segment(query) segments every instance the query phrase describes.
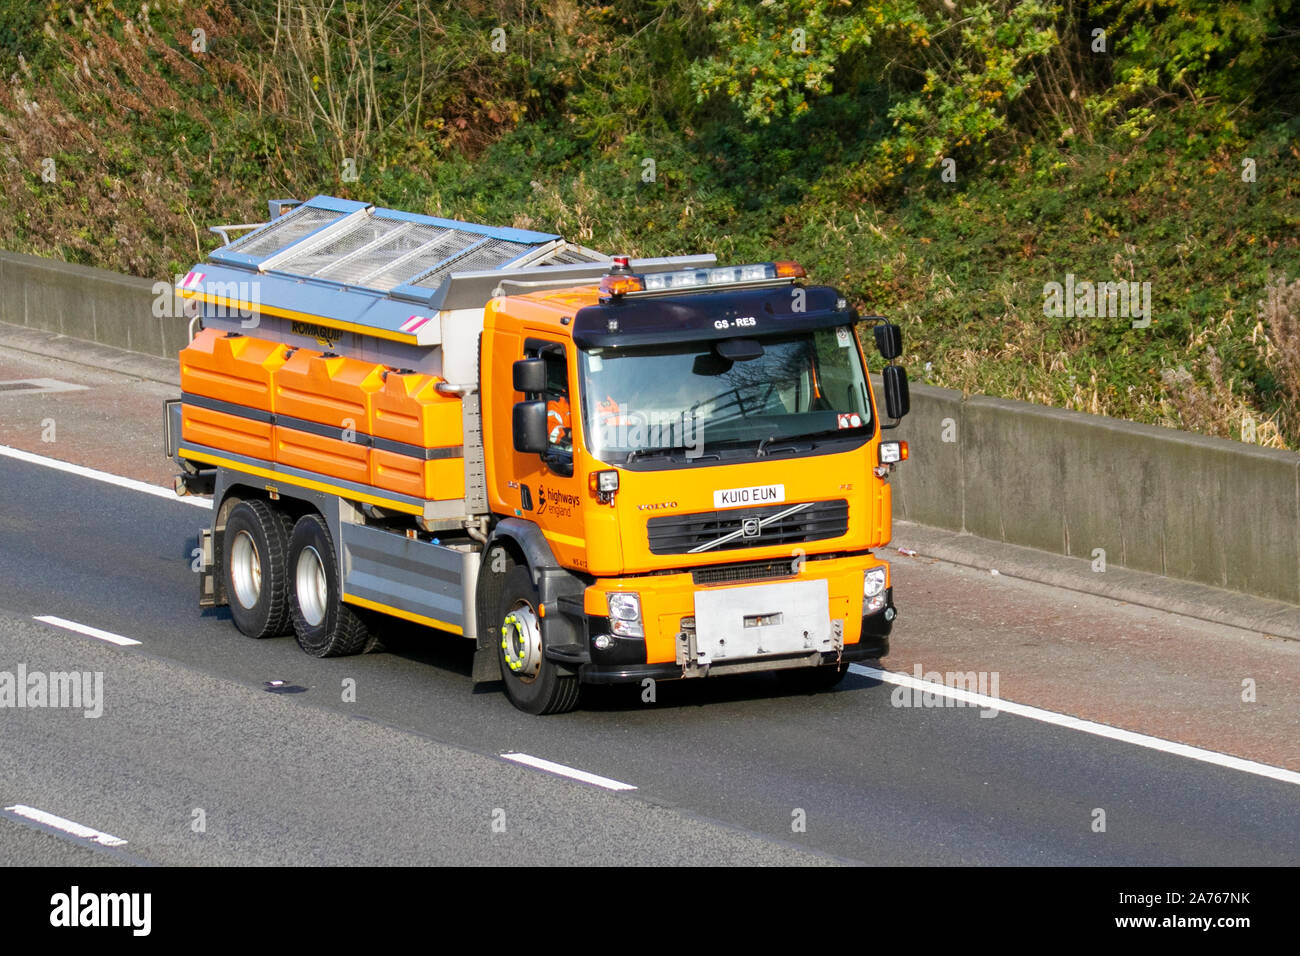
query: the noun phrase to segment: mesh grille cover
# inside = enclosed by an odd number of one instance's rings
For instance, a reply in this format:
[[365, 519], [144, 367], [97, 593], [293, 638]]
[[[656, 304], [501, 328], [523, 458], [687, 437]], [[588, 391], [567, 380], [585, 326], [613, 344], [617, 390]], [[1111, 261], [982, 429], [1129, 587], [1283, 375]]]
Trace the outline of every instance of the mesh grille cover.
[[526, 244], [497, 239], [489, 239], [467, 255], [448, 263], [415, 283], [418, 287], [432, 289], [438, 287], [446, 276], [455, 273], [479, 271], [493, 269], [521, 255], [532, 246]]
[[403, 257], [448, 231], [434, 226], [399, 223], [390, 220], [385, 223], [391, 227], [381, 242], [363, 253], [328, 265], [317, 272], [317, 276], [347, 284], [363, 284], [371, 288], [389, 289], [394, 282], [384, 283], [384, 277], [394, 271], [412, 275], [415, 267], [410, 264], [392, 267]]
[[264, 258], [302, 238], [309, 233], [342, 217], [343, 213], [311, 207], [301, 206], [285, 214], [262, 229], [242, 237], [229, 245], [226, 249], [256, 258]]
[[385, 220], [368, 217], [359, 221], [356, 226], [334, 237], [324, 244], [289, 258], [278, 266], [278, 270], [301, 275], [314, 275], [328, 269], [342, 258], [370, 243], [396, 230], [399, 224], [391, 220]]
[[[473, 229], [386, 215], [387, 210], [368, 210], [362, 215], [354, 215], [345, 223], [341, 212], [303, 204], [224, 248], [265, 263], [271, 256], [279, 254], [269, 270], [279, 274], [315, 278], [347, 286], [362, 287], [384, 292], [409, 283], [428, 290], [440, 288], [450, 274], [497, 270], [529, 252], [551, 244], [555, 237], [538, 234], [536, 241], [498, 238]], [[566, 242], [542, 259], [528, 265], [582, 263], [603, 260], [591, 252]], [[333, 225], [324, 235], [308, 238], [324, 227]]]
[[385, 291], [406, 282], [482, 238], [480, 235], [465, 231], [420, 225], [416, 227], [426, 242], [437, 240], [428, 250], [405, 262], [386, 269], [365, 282], [367, 286]]
[[576, 247], [570, 245], [557, 250], [538, 264], [545, 265], [567, 265], [591, 262], [605, 261], [604, 256], [589, 256]]
[[698, 585], [705, 585], [743, 581], [763, 580], [775, 578], [794, 576], [798, 574], [798, 560], [786, 560], [752, 563], [697, 569], [692, 572], [693, 582]]

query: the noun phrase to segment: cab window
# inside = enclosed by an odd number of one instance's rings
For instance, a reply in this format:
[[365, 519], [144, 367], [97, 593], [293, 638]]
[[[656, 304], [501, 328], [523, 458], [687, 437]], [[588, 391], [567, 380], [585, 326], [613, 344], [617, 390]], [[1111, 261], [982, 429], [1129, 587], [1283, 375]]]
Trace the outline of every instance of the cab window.
[[546, 364], [546, 390], [544, 397], [547, 404], [548, 420], [548, 442], [553, 449], [571, 454], [572, 450], [572, 425], [567, 368], [563, 352], [548, 350], [541, 355]]
[[546, 402], [548, 447], [544, 457], [549, 468], [561, 475], [571, 475], [573, 466], [573, 433], [569, 378], [564, 347], [558, 343], [552, 343], [530, 340], [525, 349], [525, 356], [532, 358], [541, 358], [545, 365], [545, 392], [539, 397]]

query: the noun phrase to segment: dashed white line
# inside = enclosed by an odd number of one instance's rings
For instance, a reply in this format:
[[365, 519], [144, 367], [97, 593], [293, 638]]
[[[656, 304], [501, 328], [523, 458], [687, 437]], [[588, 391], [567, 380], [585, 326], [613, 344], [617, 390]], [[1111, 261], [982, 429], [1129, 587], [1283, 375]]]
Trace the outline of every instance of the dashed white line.
[[6, 807], [6, 811], [34, 822], [63, 832], [76, 837], [107, 847], [119, 847], [127, 844], [126, 840], [95, 829], [35, 808], [20, 804]]
[[607, 789], [617, 791], [636, 790], [635, 786], [585, 771], [569, 767], [527, 754], [511, 752], [500, 755], [504, 759]]
[[35, 620], [85, 635], [120, 646], [131, 646], [140, 645], [142, 642], [113, 633], [51, 615], [34, 616]]
[[17, 392], [23, 397], [35, 394], [55, 393], [82, 390], [89, 390], [87, 386], [80, 385], [49, 378], [35, 378], [31, 379], [7, 380], [0, 383], [0, 392], [12, 391]]
[[1287, 783], [1300, 785], [1300, 772], [1270, 765], [1050, 711], [924, 680], [908, 674], [887, 671], [859, 664], [851, 664], [848, 670], [883, 682], [931, 693], [937, 696], [962, 702], [966, 705], [991, 709], [1090, 734]]
[[[910, 675], [886, 671], [859, 664], [851, 664], [850, 671], [884, 682], [918, 689], [975, 706], [993, 709], [1054, 725], [1300, 786], [1300, 772], [1265, 764], [1022, 704], [918, 679]], [[170, 489], [1, 445], [0, 455], [162, 498], [209, 510], [212, 504], [207, 499], [178, 496]], [[500, 755], [505, 759], [611, 790], [635, 790], [635, 786], [525, 754], [509, 753]], [[140, 645], [139, 641], [52, 616], [40, 616], [37, 620], [122, 646]]]
[[45, 467], [173, 501], [209, 510], [212, 504], [209, 499], [190, 497], [180, 497], [171, 489], [124, 477], [24, 451], [8, 446], [0, 445], [0, 455], [28, 463]]

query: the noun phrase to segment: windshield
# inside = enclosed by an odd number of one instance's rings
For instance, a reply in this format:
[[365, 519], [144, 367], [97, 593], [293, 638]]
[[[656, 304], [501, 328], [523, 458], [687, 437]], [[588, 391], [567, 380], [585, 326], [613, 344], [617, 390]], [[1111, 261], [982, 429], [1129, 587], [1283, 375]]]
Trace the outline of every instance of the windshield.
[[632, 349], [592, 349], [581, 352], [586, 433], [591, 453], [607, 461], [628, 461], [659, 450], [682, 451], [688, 456], [743, 446], [761, 451], [782, 441], [869, 433], [870, 409], [865, 376], [853, 331], [846, 326], [783, 336], [685, 343]]

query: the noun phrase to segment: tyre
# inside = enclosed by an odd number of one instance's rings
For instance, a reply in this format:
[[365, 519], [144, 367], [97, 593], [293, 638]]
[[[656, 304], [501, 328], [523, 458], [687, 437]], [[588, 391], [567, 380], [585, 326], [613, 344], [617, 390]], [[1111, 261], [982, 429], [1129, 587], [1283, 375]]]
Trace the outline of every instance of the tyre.
[[259, 639], [284, 634], [290, 630], [290, 618], [287, 552], [289, 547], [290, 519], [260, 499], [236, 503], [228, 515], [222, 543], [222, 558], [225, 588], [232, 617], [237, 628], [247, 636]]
[[556, 664], [544, 658], [540, 616], [538, 612], [540, 598], [528, 567], [515, 566], [507, 573], [495, 618], [502, 677], [507, 695], [515, 706], [526, 713], [540, 715], [567, 712], [578, 706], [579, 682], [576, 676], [558, 674]]
[[789, 691], [799, 693], [815, 693], [832, 689], [842, 681], [848, 672], [848, 664], [844, 663], [839, 666], [834, 664], [795, 668], [776, 671], [775, 674], [779, 682]]
[[341, 585], [334, 546], [326, 522], [317, 514], [308, 514], [299, 519], [293, 527], [289, 547], [289, 567], [292, 580], [291, 614], [294, 632], [300, 647], [314, 657], [347, 656], [368, 650], [374, 637], [366, 617], [341, 601]]

